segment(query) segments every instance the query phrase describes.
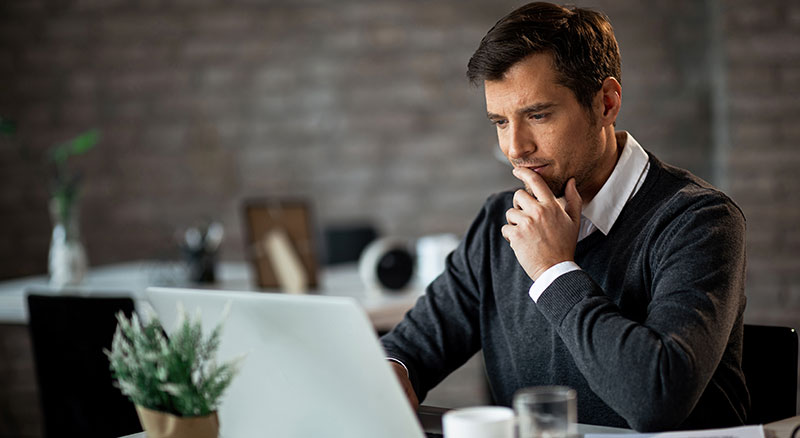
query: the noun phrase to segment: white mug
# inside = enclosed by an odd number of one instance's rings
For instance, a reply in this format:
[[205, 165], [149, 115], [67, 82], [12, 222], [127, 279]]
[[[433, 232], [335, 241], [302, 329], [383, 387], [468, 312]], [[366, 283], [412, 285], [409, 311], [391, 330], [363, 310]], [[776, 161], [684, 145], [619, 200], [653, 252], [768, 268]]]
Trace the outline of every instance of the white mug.
[[514, 412], [511, 408], [498, 406], [481, 406], [452, 410], [444, 414], [442, 419], [445, 438], [514, 438], [515, 422]]

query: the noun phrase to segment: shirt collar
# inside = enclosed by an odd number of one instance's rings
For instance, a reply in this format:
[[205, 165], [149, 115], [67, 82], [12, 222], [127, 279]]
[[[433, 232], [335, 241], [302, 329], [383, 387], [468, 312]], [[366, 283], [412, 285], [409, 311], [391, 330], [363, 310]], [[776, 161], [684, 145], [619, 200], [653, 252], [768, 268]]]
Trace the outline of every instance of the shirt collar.
[[619, 216], [624, 206], [637, 190], [640, 185], [642, 177], [648, 165], [649, 157], [639, 143], [628, 132], [620, 131], [622, 138], [625, 143], [616, 165], [611, 174], [592, 201], [585, 205], [582, 210], [582, 215], [606, 236]]

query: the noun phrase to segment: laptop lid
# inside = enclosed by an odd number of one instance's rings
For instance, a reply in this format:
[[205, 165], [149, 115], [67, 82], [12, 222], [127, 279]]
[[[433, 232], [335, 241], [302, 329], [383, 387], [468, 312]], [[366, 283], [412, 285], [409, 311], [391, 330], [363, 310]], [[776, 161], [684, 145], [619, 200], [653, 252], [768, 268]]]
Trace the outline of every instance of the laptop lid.
[[182, 303], [189, 316], [200, 310], [203, 329], [206, 336], [220, 320], [222, 309], [230, 302], [230, 313], [223, 326], [217, 360], [223, 362], [246, 353], [239, 372], [224, 395], [219, 409], [220, 435], [227, 438], [252, 437], [283, 437], [412, 438], [425, 436], [419, 423], [392, 371], [365, 312], [353, 298], [162, 288], [148, 288], [146, 294], [168, 333], [175, 328], [178, 301]]

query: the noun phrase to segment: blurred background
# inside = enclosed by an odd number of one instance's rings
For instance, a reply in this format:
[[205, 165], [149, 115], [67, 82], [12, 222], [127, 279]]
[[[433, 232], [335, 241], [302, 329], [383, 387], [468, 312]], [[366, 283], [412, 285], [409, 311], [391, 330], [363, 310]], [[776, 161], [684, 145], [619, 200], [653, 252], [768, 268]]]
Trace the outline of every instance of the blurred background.
[[[494, 21], [525, 2], [516, 1], [300, 0], [3, 0], [0, 4], [0, 117], [15, 121], [16, 131], [0, 140], [0, 280], [46, 272], [52, 226], [48, 209], [50, 174], [44, 160], [47, 149], [92, 128], [102, 133], [96, 148], [72, 161], [83, 176], [80, 209], [81, 234], [91, 266], [141, 259], [178, 259], [175, 233], [201, 221], [218, 220], [226, 229], [220, 255], [225, 260], [245, 259], [243, 203], [252, 198], [307, 199], [312, 207], [315, 229], [365, 222], [375, 224], [381, 234], [414, 238], [433, 233], [463, 233], [489, 194], [517, 186], [508, 166], [497, 159], [495, 133], [486, 119], [482, 89], [469, 86], [465, 78], [466, 62]], [[747, 322], [800, 327], [800, 105], [800, 3], [789, 0], [654, 0], [576, 1], [607, 13], [615, 28], [623, 60], [623, 106], [617, 128], [629, 130], [643, 146], [665, 161], [688, 169], [725, 190], [742, 208], [748, 220]]]
[[[441, 232], [462, 233], [490, 193], [517, 186], [506, 165], [496, 159], [496, 136], [486, 119], [482, 91], [467, 84], [464, 66], [481, 38], [497, 19], [524, 2], [514, 1], [423, 1], [15, 0], [0, 1], [0, 116], [16, 121], [17, 133], [0, 141], [0, 279], [45, 273], [52, 226], [47, 208], [51, 175], [43, 160], [46, 149], [92, 128], [103, 136], [93, 151], [72, 160], [83, 176], [79, 226], [91, 266], [129, 260], [178, 258], [175, 232], [204, 220], [221, 220], [226, 233], [220, 256], [228, 261], [244, 259], [242, 202], [251, 198], [297, 198], [310, 200], [316, 228], [358, 222], [373, 223], [382, 234], [414, 237]], [[623, 60], [623, 108], [617, 127], [631, 131], [641, 144], [667, 162], [687, 168], [722, 188], [743, 208], [748, 220], [748, 318], [800, 327], [800, 148], [800, 4], [791, 0], [745, 1], [640, 1], [576, 2], [608, 13], [615, 28]]]

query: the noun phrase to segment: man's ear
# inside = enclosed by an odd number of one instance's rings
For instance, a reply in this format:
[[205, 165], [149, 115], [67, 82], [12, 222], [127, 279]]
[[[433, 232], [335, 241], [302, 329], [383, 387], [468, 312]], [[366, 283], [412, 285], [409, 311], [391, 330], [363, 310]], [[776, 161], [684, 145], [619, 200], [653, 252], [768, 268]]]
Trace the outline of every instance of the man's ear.
[[608, 77], [604, 80], [599, 92], [600, 102], [600, 110], [599, 119], [604, 126], [613, 125], [621, 108], [621, 85], [614, 77]]

